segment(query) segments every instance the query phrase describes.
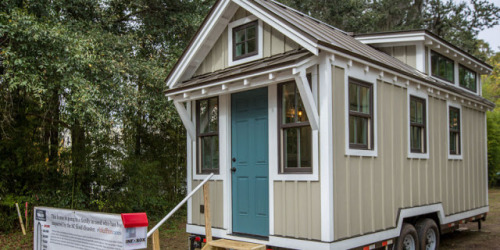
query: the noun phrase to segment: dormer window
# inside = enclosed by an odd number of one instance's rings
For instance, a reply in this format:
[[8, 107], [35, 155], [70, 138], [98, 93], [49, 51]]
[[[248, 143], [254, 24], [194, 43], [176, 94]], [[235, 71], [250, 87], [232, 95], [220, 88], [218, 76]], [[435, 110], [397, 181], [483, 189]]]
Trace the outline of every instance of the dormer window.
[[476, 73], [473, 71], [467, 68], [462, 65], [459, 65], [459, 83], [460, 87], [462, 87], [471, 91], [475, 92], [477, 91], [476, 82]]
[[452, 83], [454, 82], [454, 61], [436, 52], [432, 51], [431, 51], [431, 70], [432, 76], [445, 80]]
[[233, 61], [255, 55], [258, 53], [258, 34], [257, 30], [258, 24], [258, 20], [233, 28]]
[[248, 16], [232, 22], [228, 24], [228, 28], [227, 32], [228, 38], [228, 65], [231, 66], [237, 65], [260, 59], [263, 57], [263, 22], [254, 16]]

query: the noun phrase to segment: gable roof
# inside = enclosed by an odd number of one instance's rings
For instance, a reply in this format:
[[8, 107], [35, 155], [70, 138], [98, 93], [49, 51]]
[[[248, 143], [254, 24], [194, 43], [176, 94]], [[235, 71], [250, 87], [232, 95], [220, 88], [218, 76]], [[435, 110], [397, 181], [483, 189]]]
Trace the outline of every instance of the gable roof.
[[[224, 3], [230, 2], [245, 9], [250, 12], [258, 18], [284, 33], [313, 54], [317, 55], [320, 48], [325, 48], [340, 52], [363, 60], [378, 66], [383, 67], [409, 77], [415, 78], [446, 90], [458, 93], [468, 98], [479, 102], [489, 107], [494, 107], [494, 104], [484, 98], [468, 92], [455, 86], [440, 82], [401, 61], [355, 39], [351, 34], [336, 28], [302, 13], [294, 9], [272, 0], [218, 0], [214, 6], [220, 6]], [[207, 28], [207, 19], [211, 18], [217, 10], [212, 9], [192, 41], [167, 78], [167, 81], [170, 88], [175, 88], [177, 84], [190, 78], [196, 69], [187, 77], [181, 78], [177, 73], [177, 77], [173, 77], [175, 72], [184, 74], [184, 68], [180, 73], [181, 64], [186, 62], [188, 58], [186, 55], [193, 50], [193, 40], [199, 39], [201, 30]], [[198, 86], [204, 81], [197, 81]]]

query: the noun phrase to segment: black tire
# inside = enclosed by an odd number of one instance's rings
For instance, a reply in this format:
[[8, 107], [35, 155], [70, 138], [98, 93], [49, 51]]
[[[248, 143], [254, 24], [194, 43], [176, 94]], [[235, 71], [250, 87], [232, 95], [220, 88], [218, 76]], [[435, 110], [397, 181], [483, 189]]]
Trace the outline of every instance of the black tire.
[[[408, 223], [403, 223], [403, 224], [400, 235], [397, 239], [395, 246], [395, 250], [402, 250], [413, 249], [417, 250], [420, 249], [419, 246], [418, 234], [414, 226]], [[413, 248], [408, 248], [408, 246], [413, 246]]]
[[438, 249], [440, 240], [440, 236], [438, 227], [434, 220], [427, 218], [419, 221], [416, 225], [417, 233], [419, 238], [418, 239], [420, 247], [423, 250], [430, 249], [435, 250], [433, 249]]

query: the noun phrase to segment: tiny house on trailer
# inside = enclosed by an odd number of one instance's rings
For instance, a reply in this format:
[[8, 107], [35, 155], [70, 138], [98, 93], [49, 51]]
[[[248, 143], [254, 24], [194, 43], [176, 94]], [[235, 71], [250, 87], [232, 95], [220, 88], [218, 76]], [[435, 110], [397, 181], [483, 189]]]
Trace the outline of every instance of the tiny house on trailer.
[[[168, 76], [166, 94], [174, 103], [187, 130], [187, 175], [188, 191], [192, 190], [210, 173], [216, 174], [210, 181], [210, 210], [214, 237], [257, 243], [273, 247], [300, 249], [336, 249], [369, 248], [394, 245], [398, 249], [437, 248], [440, 234], [457, 228], [462, 223], [484, 220], [488, 211], [487, 176], [486, 112], [495, 106], [481, 96], [481, 75], [490, 74], [492, 67], [431, 33], [424, 30], [355, 35], [340, 30], [272, 0], [218, 0]], [[188, 203], [187, 233], [204, 236], [203, 194], [197, 193]]]

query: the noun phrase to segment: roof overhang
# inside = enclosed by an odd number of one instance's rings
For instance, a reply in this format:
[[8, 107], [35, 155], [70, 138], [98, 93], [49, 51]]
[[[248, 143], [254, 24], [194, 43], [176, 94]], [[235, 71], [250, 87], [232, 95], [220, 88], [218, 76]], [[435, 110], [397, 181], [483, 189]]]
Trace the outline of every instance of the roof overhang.
[[218, 78], [217, 79], [198, 83], [193, 85], [189, 85], [165, 91], [165, 95], [171, 100], [178, 102], [183, 102], [202, 99], [223, 94], [228, 94], [261, 87], [290, 80], [294, 80], [297, 73], [306, 69], [317, 63], [316, 58], [318, 57], [309, 53], [308, 55], [303, 57], [299, 60], [286, 62], [275, 67], [265, 68], [255, 71], [250, 71], [237, 74], [230, 74], [226, 77]]
[[491, 74], [493, 69], [492, 66], [475, 57], [452, 44], [446, 41], [429, 31], [425, 30], [416, 30], [414, 31], [406, 31], [386, 32], [367, 34], [356, 35], [355, 38], [359, 41], [365, 44], [375, 45], [380, 44], [389, 44], [393, 43], [395, 44], [415, 42], [423, 42], [425, 45], [438, 52], [457, 61], [465, 66], [474, 69], [481, 74]]

